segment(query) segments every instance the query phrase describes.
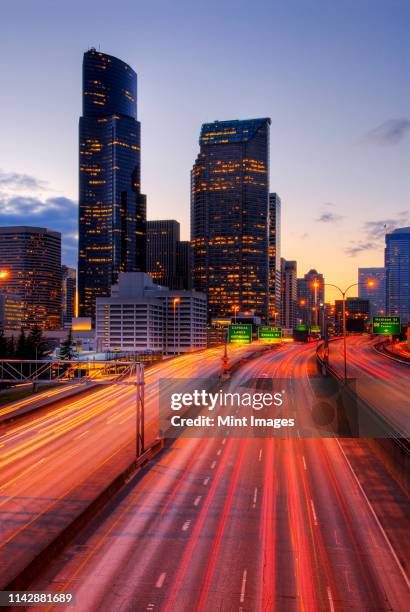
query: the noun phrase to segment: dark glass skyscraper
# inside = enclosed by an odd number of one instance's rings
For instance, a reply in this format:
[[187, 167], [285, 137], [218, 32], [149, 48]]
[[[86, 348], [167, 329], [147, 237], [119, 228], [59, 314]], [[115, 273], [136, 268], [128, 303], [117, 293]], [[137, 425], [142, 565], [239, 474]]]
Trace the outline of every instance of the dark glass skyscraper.
[[145, 197], [140, 192], [140, 124], [137, 120], [137, 75], [126, 63], [114, 57], [91, 49], [83, 55], [83, 115], [80, 119], [79, 132], [79, 258], [78, 271], [79, 315], [95, 317], [95, 297], [109, 295], [111, 285], [116, 282], [119, 271], [143, 271], [145, 267]]
[[232, 315], [232, 309], [235, 304], [243, 311], [252, 311], [266, 320], [268, 316], [269, 276], [268, 254], [269, 186], [269, 118], [245, 120], [219, 121], [202, 125], [200, 137], [200, 151], [192, 171], [191, 204], [191, 233], [194, 288], [208, 294], [208, 317]]
[[410, 322], [410, 227], [399, 228], [386, 235], [385, 259], [386, 279], [386, 310], [388, 315], [400, 317], [402, 323], [406, 324]]
[[272, 324], [279, 324], [281, 319], [281, 265], [280, 261], [281, 257], [281, 199], [277, 193], [270, 193], [269, 196], [269, 317]]

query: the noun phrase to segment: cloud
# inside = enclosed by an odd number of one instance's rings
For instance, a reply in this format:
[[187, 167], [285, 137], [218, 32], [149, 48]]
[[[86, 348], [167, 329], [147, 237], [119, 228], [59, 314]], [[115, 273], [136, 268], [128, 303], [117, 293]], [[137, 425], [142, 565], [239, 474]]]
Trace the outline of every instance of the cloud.
[[62, 258], [64, 263], [76, 266], [78, 238], [78, 204], [67, 197], [54, 197], [43, 199], [30, 196], [14, 195], [13, 196], [0, 194], [0, 225], [4, 226], [11, 225], [28, 225], [44, 227], [62, 232]]
[[317, 222], [326, 223], [339, 223], [344, 217], [341, 215], [335, 213], [329, 212], [323, 212], [316, 220]]
[[13, 172], [6, 172], [0, 169], [0, 189], [11, 190], [11, 191], [20, 190], [28, 190], [35, 191], [40, 190], [45, 188], [47, 184], [46, 182], [38, 179], [30, 175]]
[[386, 145], [393, 145], [399, 143], [410, 129], [410, 119], [404, 118], [396, 118], [385, 121], [374, 129], [368, 132], [365, 136], [365, 141], [379, 145], [385, 146]]
[[364, 251], [380, 249], [383, 247], [385, 234], [394, 230], [400, 227], [410, 225], [410, 211], [403, 210], [399, 212], [396, 219], [389, 218], [376, 221], [368, 221], [363, 224], [361, 231], [364, 236], [364, 239], [359, 241], [350, 241], [350, 246], [345, 248], [345, 253], [350, 257], [355, 257], [359, 254]]

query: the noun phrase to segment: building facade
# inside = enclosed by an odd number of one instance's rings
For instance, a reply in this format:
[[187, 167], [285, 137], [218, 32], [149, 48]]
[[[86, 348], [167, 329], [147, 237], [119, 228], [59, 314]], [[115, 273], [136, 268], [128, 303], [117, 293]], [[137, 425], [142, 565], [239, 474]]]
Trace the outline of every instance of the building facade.
[[44, 228], [24, 226], [0, 227], [0, 262], [5, 276], [0, 281], [1, 291], [11, 296], [20, 296], [22, 304], [22, 326], [29, 329], [36, 325], [44, 329], [54, 329], [60, 327], [61, 321], [61, 233]]
[[281, 325], [286, 328], [293, 328], [296, 323], [297, 299], [297, 261], [288, 261], [281, 257]]
[[401, 319], [401, 323], [406, 324], [410, 322], [410, 227], [399, 228], [390, 233], [386, 234], [385, 259], [386, 281], [386, 314], [392, 316], [399, 316]]
[[62, 265], [62, 322], [63, 326], [70, 326], [73, 318], [75, 317], [76, 285], [76, 270], [66, 265]]
[[140, 124], [137, 120], [137, 75], [126, 63], [112, 56], [91, 49], [84, 54], [83, 65], [83, 113], [79, 125], [79, 251], [78, 274], [79, 311], [82, 316], [94, 316], [96, 297], [109, 295], [111, 286], [116, 280], [120, 271], [143, 271], [145, 267], [145, 233], [146, 203], [140, 189]]
[[147, 234], [147, 263], [146, 270], [157, 284], [166, 286], [170, 288], [176, 288], [177, 284], [177, 247], [180, 236], [180, 224], [175, 220], [153, 220], [147, 222], [146, 226]]
[[96, 341], [101, 350], [106, 351], [118, 350], [131, 352], [151, 350], [170, 355], [180, 354], [206, 348], [206, 295], [194, 291], [172, 290], [155, 284], [151, 276], [141, 273], [120, 273], [118, 284], [112, 287], [111, 297], [96, 299]]
[[320, 325], [321, 318], [320, 313], [320, 304], [324, 304], [324, 278], [322, 274], [317, 272], [315, 269], [312, 269], [301, 278], [297, 279], [297, 319], [301, 322], [309, 326]]
[[[358, 292], [359, 298], [364, 299], [369, 301], [369, 313], [370, 317], [376, 316], [385, 315], [386, 311], [386, 289], [385, 276], [386, 278], [385, 268], [381, 267], [371, 267], [367, 268], [358, 268]], [[368, 281], [374, 281], [374, 286], [368, 286]]]
[[16, 296], [6, 293], [0, 292], [0, 330], [3, 332], [12, 332], [19, 331], [23, 325], [23, 305], [20, 296]]
[[269, 315], [270, 321], [274, 324], [279, 323], [281, 318], [281, 225], [281, 200], [277, 193], [270, 193], [269, 196]]
[[[365, 329], [370, 317], [370, 307], [369, 300], [356, 297], [347, 297], [345, 306], [346, 312], [346, 330], [349, 332], [353, 332], [362, 333]], [[341, 334], [343, 333], [343, 300], [335, 300], [335, 306], [334, 317], [336, 333]]]
[[189, 290], [192, 289], [192, 266], [191, 245], [190, 241], [179, 241], [177, 244], [177, 281], [178, 283], [177, 288]]
[[200, 150], [191, 174], [191, 235], [194, 288], [206, 294], [208, 299], [208, 318], [230, 315], [235, 305], [241, 312], [250, 311], [262, 317], [265, 322], [268, 318], [269, 294], [268, 230], [269, 218], [269, 118], [258, 119], [225, 121], [203, 124], [199, 140]]

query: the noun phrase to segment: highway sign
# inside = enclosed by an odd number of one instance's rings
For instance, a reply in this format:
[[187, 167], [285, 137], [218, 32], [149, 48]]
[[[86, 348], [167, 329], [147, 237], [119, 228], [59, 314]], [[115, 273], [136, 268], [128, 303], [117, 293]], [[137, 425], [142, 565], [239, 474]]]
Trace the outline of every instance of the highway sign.
[[228, 326], [228, 343], [239, 344], [244, 344], [252, 342], [252, 324], [245, 324], [239, 323], [237, 324], [232, 324]]
[[305, 324], [299, 324], [295, 326], [294, 329], [298, 331], [306, 331], [307, 329], [307, 325]]
[[258, 339], [264, 342], [273, 342], [277, 340], [282, 338], [282, 328], [278, 327], [266, 326], [258, 326]]
[[400, 317], [396, 316], [373, 316], [373, 333], [383, 335], [391, 335], [400, 334], [401, 330], [401, 324]]
[[311, 333], [320, 333], [321, 331], [321, 330], [320, 326], [316, 325], [312, 325], [310, 328]]

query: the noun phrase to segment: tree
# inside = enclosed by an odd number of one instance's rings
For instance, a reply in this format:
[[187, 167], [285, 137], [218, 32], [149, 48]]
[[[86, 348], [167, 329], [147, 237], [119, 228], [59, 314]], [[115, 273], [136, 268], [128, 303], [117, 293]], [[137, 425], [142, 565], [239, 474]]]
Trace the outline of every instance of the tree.
[[40, 360], [44, 359], [47, 354], [48, 350], [48, 345], [46, 340], [43, 335], [41, 328], [39, 326], [35, 325], [31, 330], [27, 338], [26, 359], [33, 359]]
[[59, 353], [60, 359], [65, 360], [72, 360], [74, 355], [74, 352], [72, 346], [73, 342], [72, 338], [72, 334], [71, 327], [68, 334], [68, 335], [66, 339], [61, 345]]
[[7, 339], [4, 334], [4, 330], [0, 330], [0, 359], [4, 359], [9, 357], [8, 348], [9, 350], [9, 344]]
[[27, 359], [27, 340], [24, 329], [22, 328], [18, 338], [16, 347], [15, 356], [18, 359]]

